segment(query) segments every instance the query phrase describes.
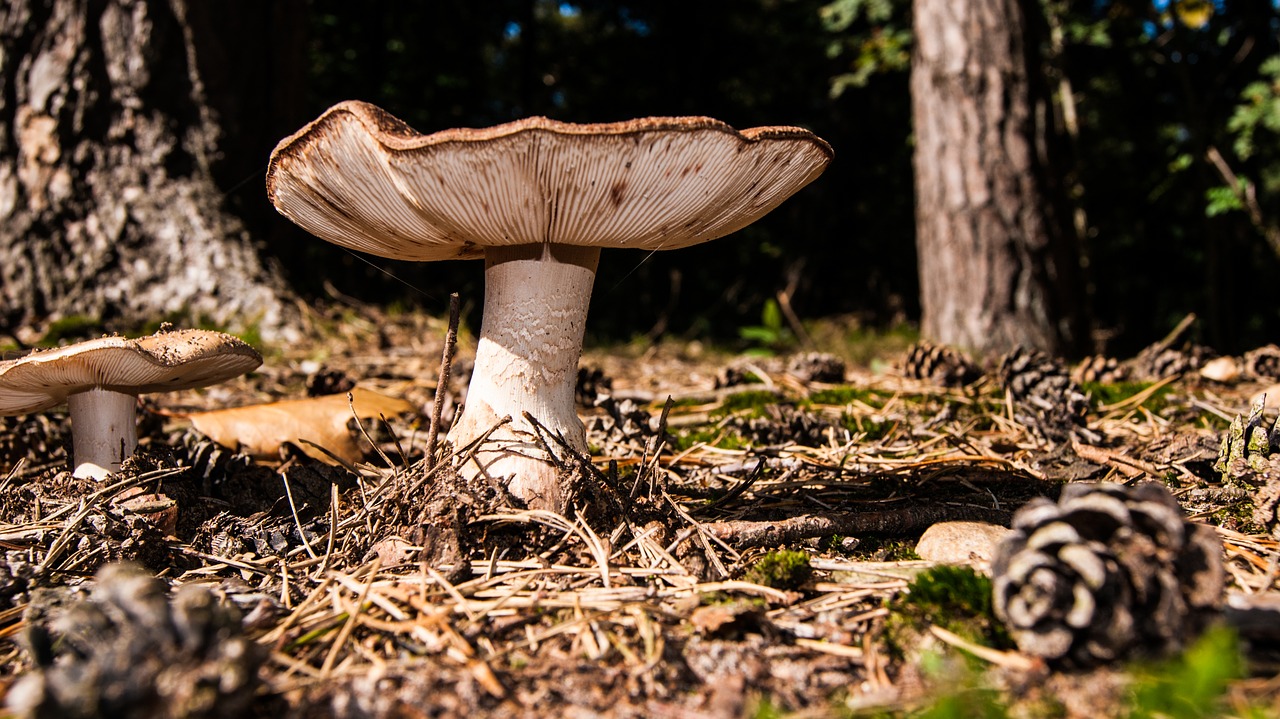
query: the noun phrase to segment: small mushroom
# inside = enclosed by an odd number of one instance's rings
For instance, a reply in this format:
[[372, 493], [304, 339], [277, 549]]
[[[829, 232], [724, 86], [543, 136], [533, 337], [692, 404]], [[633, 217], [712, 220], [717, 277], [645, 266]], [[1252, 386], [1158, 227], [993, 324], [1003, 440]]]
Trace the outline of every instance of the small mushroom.
[[574, 410], [574, 387], [589, 301], [601, 248], [677, 249], [725, 236], [755, 221], [820, 175], [833, 156], [829, 144], [811, 133], [795, 127], [760, 127], [739, 132], [719, 121], [703, 117], [644, 118], [607, 124], [572, 124], [536, 117], [485, 129], [454, 129], [423, 136], [381, 109], [363, 102], [344, 102], [276, 146], [267, 173], [267, 194], [281, 213], [311, 233], [345, 247], [393, 259], [425, 261], [484, 257], [486, 289], [483, 320], [465, 407], [447, 435], [454, 447], [465, 447], [507, 416], [513, 421], [492, 434], [463, 471], [509, 478], [507, 489], [533, 507], [563, 511], [565, 502], [554, 467], [523, 415], [527, 413], [577, 451], [587, 451], [584, 429]]
[[0, 362], [0, 416], [38, 412], [66, 402], [72, 419], [74, 476], [100, 480], [119, 469], [123, 460], [132, 455], [137, 445], [136, 401], [139, 394], [189, 389], [217, 383], [252, 370], [262, 363], [261, 355], [245, 342], [224, 333], [202, 330], [165, 331], [135, 340], [111, 335], [52, 350], [39, 350], [18, 359]]

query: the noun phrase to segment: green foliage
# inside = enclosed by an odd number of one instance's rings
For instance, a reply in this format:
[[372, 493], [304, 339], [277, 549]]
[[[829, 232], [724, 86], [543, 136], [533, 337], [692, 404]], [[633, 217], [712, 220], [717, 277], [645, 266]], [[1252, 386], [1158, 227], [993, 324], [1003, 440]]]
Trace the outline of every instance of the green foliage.
[[967, 687], [957, 691], [948, 693], [939, 698], [930, 706], [919, 712], [909, 715], [916, 719], [1003, 719], [1011, 714], [997, 691], [987, 688]]
[[[1245, 206], [1239, 193], [1233, 188], [1222, 186], [1208, 188], [1205, 192], [1206, 216], [1213, 217], [1233, 211], [1244, 210]], [[1247, 180], [1243, 187], [1248, 188]]]
[[744, 576], [745, 581], [777, 589], [790, 590], [797, 589], [809, 579], [812, 573], [809, 555], [804, 552], [788, 550], [778, 550], [767, 554], [755, 563]]
[[909, 23], [905, 18], [909, 3], [902, 0], [835, 0], [820, 9], [824, 29], [841, 37], [828, 45], [827, 54], [834, 59], [848, 56], [847, 71], [836, 75], [830, 80], [830, 97], [837, 98], [851, 88], [864, 88], [873, 75], [904, 72], [909, 69], [912, 39]]
[[[1236, 635], [1229, 628], [1219, 627], [1208, 631], [1181, 655], [1168, 661], [1134, 669], [1135, 681], [1132, 690], [1131, 707], [1127, 715], [1131, 719], [1194, 719], [1225, 716], [1227, 707], [1225, 696], [1229, 682], [1246, 677], [1246, 669]], [[1258, 710], [1246, 710], [1244, 715], [1263, 716]]]
[[748, 353], [770, 355], [793, 346], [795, 342], [794, 335], [784, 324], [781, 310], [777, 301], [770, 297], [763, 304], [760, 325], [740, 327], [738, 331], [740, 338], [753, 344], [753, 348]]
[[[1273, 147], [1280, 138], [1280, 55], [1267, 59], [1259, 68], [1259, 79], [1247, 85], [1241, 93], [1241, 100], [1227, 124], [1228, 131], [1235, 134], [1234, 149], [1241, 160], [1249, 160], [1261, 150], [1260, 144]], [[1263, 144], [1258, 142], [1259, 133], [1270, 135]], [[1280, 189], [1280, 185], [1268, 184], [1267, 189], [1272, 191]], [[1280, 175], [1275, 180], [1280, 183]]]

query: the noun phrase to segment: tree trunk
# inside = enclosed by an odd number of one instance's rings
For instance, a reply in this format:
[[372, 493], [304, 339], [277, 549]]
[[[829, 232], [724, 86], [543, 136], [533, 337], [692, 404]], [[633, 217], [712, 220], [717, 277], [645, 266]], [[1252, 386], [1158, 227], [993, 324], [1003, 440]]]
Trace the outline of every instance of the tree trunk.
[[268, 336], [289, 332], [294, 313], [276, 267], [264, 265], [240, 220], [226, 210], [210, 169], [218, 150], [218, 125], [207, 105], [184, 0], [9, 0], [0, 10], [0, 313], [0, 331], [38, 337], [51, 321], [71, 316], [89, 317], [111, 328], [165, 319], [210, 321], [233, 329], [256, 326]]
[[1046, 93], [1040, 82], [1032, 19], [1039, 7], [1028, 0], [913, 0], [915, 43], [911, 74], [917, 204], [917, 235], [922, 302], [922, 333], [930, 339], [981, 353], [1000, 353], [1020, 344], [1058, 353], [1074, 353], [1086, 339], [1078, 249], [1063, 221], [1067, 216], [1049, 154], [1052, 149]]

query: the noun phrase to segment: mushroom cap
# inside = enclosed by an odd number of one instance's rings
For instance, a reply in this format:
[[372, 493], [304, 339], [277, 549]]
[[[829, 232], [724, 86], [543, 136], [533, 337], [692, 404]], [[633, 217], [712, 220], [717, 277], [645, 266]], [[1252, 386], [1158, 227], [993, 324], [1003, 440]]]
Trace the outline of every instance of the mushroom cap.
[[574, 125], [537, 116], [484, 129], [452, 129], [424, 136], [375, 105], [350, 100], [334, 106], [297, 133], [281, 141], [273, 151], [267, 175], [267, 193], [278, 210], [304, 229], [335, 244], [387, 258], [421, 261], [480, 258], [485, 247], [543, 243], [656, 250], [685, 247], [727, 235], [755, 221], [820, 175], [833, 157], [829, 144], [809, 131], [793, 127], [761, 127], [740, 131], [707, 117], [655, 117], [612, 123]]
[[252, 346], [233, 336], [215, 331], [190, 329], [168, 331], [136, 339], [113, 336], [99, 338], [51, 350], [38, 350], [21, 358], [0, 362], [0, 415], [22, 414], [44, 410], [66, 401], [67, 396], [95, 388], [136, 395], [146, 393], [179, 390], [214, 384], [250, 371], [262, 364], [262, 357]]

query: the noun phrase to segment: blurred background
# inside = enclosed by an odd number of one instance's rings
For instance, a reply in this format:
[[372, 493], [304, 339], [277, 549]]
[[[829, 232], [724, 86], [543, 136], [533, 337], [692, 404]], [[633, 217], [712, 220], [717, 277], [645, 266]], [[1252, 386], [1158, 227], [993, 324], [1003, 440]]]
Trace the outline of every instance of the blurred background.
[[[808, 127], [835, 147], [836, 159], [825, 175], [759, 222], [735, 235], [700, 247], [668, 253], [605, 252], [587, 331], [596, 342], [667, 336], [738, 341], [745, 327], [776, 325], [780, 291], [800, 318], [842, 317], [848, 326], [883, 331], [918, 323], [921, 312], [916, 233], [911, 92], [912, 2], [887, 0], [700, 0], [696, 2], [499, 0], [483, 2], [354, 3], [343, 0], [190, 2], [183, 21], [208, 108], [220, 131], [208, 167], [230, 210], [303, 298], [343, 297], [444, 313], [449, 291], [462, 291], [474, 319], [482, 294], [482, 266], [476, 262], [412, 264], [354, 255], [305, 234], [276, 214], [265, 198], [263, 177], [272, 147], [338, 101], [358, 98], [381, 106], [424, 133], [455, 127], [480, 127], [537, 114], [567, 121], [600, 122], [650, 115], [710, 115], [739, 128], [781, 124]], [[1200, 316], [1199, 339], [1226, 353], [1273, 341], [1280, 330], [1280, 141], [1280, 5], [1274, 0], [1026, 0], [993, 4], [1021, 14], [1032, 84], [1047, 88], [1040, 141], [1056, 146], [1058, 176], [1092, 327], [1085, 350], [1125, 355], [1155, 340], [1191, 311]], [[10, 40], [21, 20], [9, 17]]]

